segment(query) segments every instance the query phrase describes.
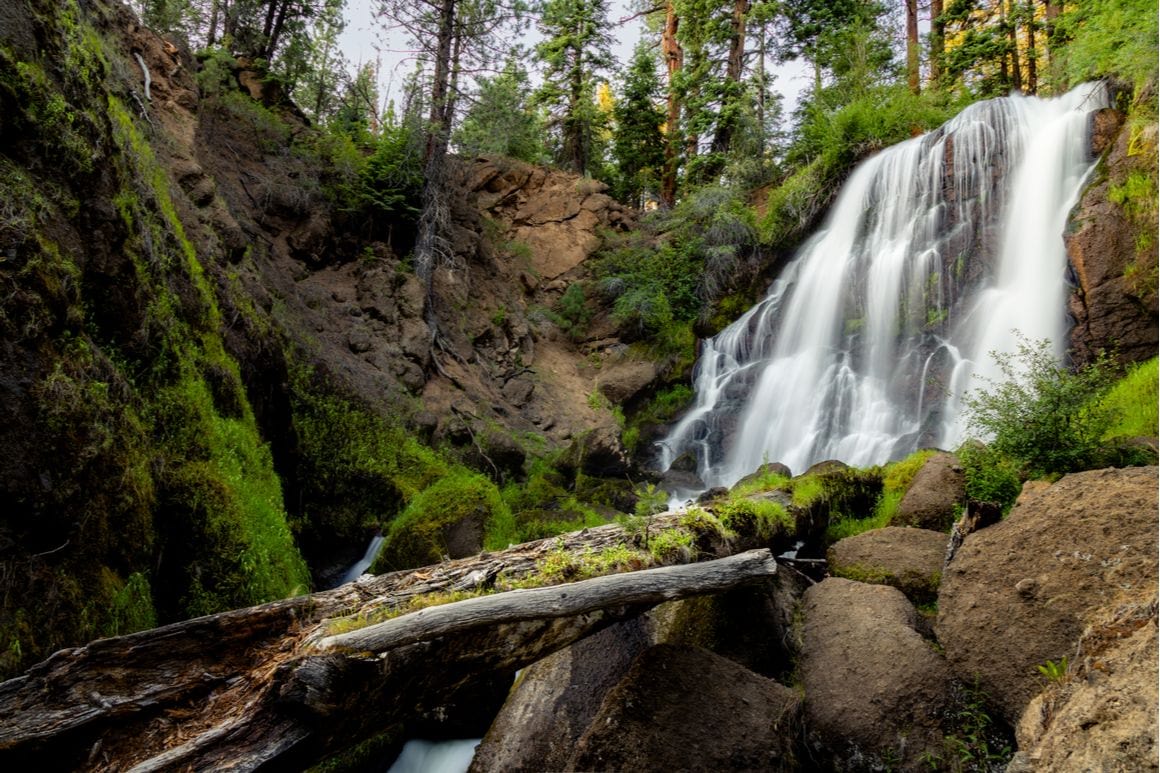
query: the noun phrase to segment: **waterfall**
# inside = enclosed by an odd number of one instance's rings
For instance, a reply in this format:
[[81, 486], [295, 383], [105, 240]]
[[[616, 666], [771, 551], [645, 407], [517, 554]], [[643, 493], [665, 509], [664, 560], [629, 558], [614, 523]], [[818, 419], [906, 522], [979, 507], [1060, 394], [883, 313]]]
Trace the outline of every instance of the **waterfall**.
[[818, 461], [837, 458], [856, 467], [883, 463], [925, 446], [955, 447], [963, 438], [961, 402], [976, 375], [994, 376], [990, 351], [1014, 352], [1018, 332], [1029, 339], [1051, 339], [1060, 355], [1066, 330], [1067, 261], [1062, 237], [1067, 215], [1092, 164], [1088, 156], [1087, 113], [1107, 104], [1104, 87], [1091, 83], [1051, 100], [1015, 95], [974, 104], [937, 130], [896, 145], [863, 162], [848, 179], [820, 230], [806, 242], [760, 302], [704, 345], [694, 373], [695, 403], [659, 445], [661, 469], [666, 470], [681, 456], [692, 453], [703, 486], [729, 486], [765, 462], [780, 461], [797, 474]]
[[360, 560], [347, 569], [335, 587], [357, 580], [364, 573], [368, 570], [373, 563], [386, 538], [381, 534], [376, 534], [370, 542], [366, 551]]

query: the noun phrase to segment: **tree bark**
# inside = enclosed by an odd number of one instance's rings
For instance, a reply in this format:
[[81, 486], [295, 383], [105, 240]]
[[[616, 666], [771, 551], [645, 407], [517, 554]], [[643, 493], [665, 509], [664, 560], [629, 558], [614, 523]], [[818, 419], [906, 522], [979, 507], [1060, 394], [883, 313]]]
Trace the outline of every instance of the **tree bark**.
[[1017, 33], [1018, 23], [1018, 17], [1015, 11], [1014, 0], [1008, 0], [1006, 20], [1012, 66], [1012, 85], [1015, 90], [1022, 91], [1021, 67]]
[[668, 89], [664, 160], [661, 180], [660, 193], [661, 204], [668, 209], [675, 206], [680, 128], [679, 123], [681, 104], [677, 83], [683, 64], [683, 50], [677, 38], [679, 23], [673, 0], [669, 0], [666, 6], [666, 18], [662, 36], [662, 51], [665, 58], [668, 78]]
[[942, 62], [945, 50], [945, 23], [939, 19], [943, 13], [943, 0], [931, 0], [930, 9], [931, 22], [930, 53], [930, 81], [937, 87], [942, 76]]
[[920, 89], [919, 45], [918, 34], [918, 21], [917, 0], [905, 0], [906, 12], [907, 58], [907, 67], [908, 85], [913, 94], [920, 94]]
[[[583, 554], [633, 542], [621, 526], [609, 525], [412, 571], [397, 572], [312, 595], [204, 617], [56, 653], [21, 676], [0, 684], [0, 766], [15, 771], [31, 766], [74, 770], [247, 769], [292, 760], [297, 764], [334, 752], [437, 706], [484, 675], [519, 668], [608, 625], [636, 615], [659, 601], [718, 590], [773, 575], [775, 563], [767, 550], [687, 567], [671, 567], [525, 591], [509, 591], [408, 614], [358, 631], [330, 636], [325, 621], [337, 616], [367, 616], [432, 592], [490, 587], [501, 572], [510, 579], [531, 575], [545, 558], [561, 551]], [[652, 528], [676, 526], [680, 514], [654, 516]], [[719, 553], [729, 554], [738, 548], [721, 543]]]
[[721, 108], [712, 144], [713, 153], [726, 154], [730, 150], [737, 123], [737, 116], [731, 111], [735, 106], [729, 104], [730, 99], [740, 99], [740, 85], [744, 61], [747, 14], [749, 10], [749, 0], [734, 0], [730, 28], [729, 48], [726, 62], [725, 81], [726, 97]]
[[1037, 60], [1036, 29], [1033, 6], [1028, 5], [1025, 17], [1028, 65], [1027, 72], [1027, 93], [1033, 95], [1037, 94]]

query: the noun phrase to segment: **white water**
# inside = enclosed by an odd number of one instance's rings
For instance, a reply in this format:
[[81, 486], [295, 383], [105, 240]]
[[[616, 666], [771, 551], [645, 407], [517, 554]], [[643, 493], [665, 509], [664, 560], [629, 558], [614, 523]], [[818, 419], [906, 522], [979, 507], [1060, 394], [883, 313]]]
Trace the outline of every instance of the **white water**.
[[962, 439], [961, 402], [975, 375], [994, 376], [990, 351], [1014, 352], [1018, 331], [1031, 340], [1050, 338], [1060, 355], [1066, 328], [1066, 256], [1062, 237], [1066, 218], [1092, 165], [1087, 157], [1087, 113], [1107, 104], [1103, 87], [1089, 84], [1053, 100], [1016, 96], [974, 104], [936, 131], [890, 148], [860, 164], [842, 189], [823, 227], [805, 244], [762, 301], [704, 345], [695, 373], [695, 403], [660, 446], [662, 470], [686, 452], [696, 455], [698, 474], [706, 487], [729, 486], [767, 461], [781, 461], [797, 474], [818, 461], [835, 458], [859, 466], [882, 463], [928, 445], [955, 447]]
[[338, 583], [336, 587], [358, 579], [371, 565], [374, 561], [384, 541], [384, 536], [380, 534], [376, 534], [372, 539], [366, 551], [361, 559], [349, 568]]
[[387, 773], [465, 773], [469, 767], [480, 739], [459, 740], [434, 742], [421, 740], [408, 740]]

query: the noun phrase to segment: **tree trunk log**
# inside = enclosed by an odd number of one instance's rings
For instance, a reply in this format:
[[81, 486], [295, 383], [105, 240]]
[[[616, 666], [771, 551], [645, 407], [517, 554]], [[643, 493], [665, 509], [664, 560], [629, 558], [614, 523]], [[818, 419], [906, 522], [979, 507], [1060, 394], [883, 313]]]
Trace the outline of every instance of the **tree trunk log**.
[[[326, 619], [402, 606], [412, 597], [433, 592], [488, 587], [500, 573], [513, 580], [533, 573], [544, 558], [561, 550], [578, 554], [631, 543], [633, 538], [617, 525], [607, 525], [421, 569], [381, 575], [316, 594], [208, 616], [58, 652], [23, 675], [0, 684], [0, 767], [13, 771], [30, 766], [79, 770], [249, 770], [270, 763], [318, 759], [438, 706], [452, 694], [489, 673], [523, 667], [614, 622], [633, 617], [662, 600], [715, 591], [772, 575], [775, 564], [768, 551], [696, 565], [609, 576], [572, 584], [495, 594], [408, 614], [360, 631], [328, 637]], [[675, 525], [682, 516], [667, 513], [652, 518], [653, 530]], [[736, 546], [720, 543], [717, 555], [736, 552]]]

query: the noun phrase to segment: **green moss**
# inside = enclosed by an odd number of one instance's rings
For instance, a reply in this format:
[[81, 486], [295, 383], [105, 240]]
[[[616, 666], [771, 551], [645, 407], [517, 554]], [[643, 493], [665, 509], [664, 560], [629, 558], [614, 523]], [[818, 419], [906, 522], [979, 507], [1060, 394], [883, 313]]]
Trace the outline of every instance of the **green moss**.
[[784, 505], [774, 500], [731, 496], [727, 501], [717, 506], [715, 514], [725, 528], [733, 532], [744, 535], [753, 535], [766, 542], [791, 537], [795, 529], [795, 522]]
[[754, 475], [750, 475], [738, 482], [730, 492], [733, 497], [745, 497], [755, 494], [777, 490], [790, 491], [792, 487], [789, 478], [764, 466]]
[[383, 547], [371, 570], [374, 573], [438, 563], [448, 554], [448, 531], [455, 526], [476, 530], [485, 548], [494, 549], [508, 547], [505, 538], [515, 530], [514, 518], [495, 485], [485, 476], [463, 468], [456, 468], [411, 499], [405, 510], [393, 521], [386, 535]]

